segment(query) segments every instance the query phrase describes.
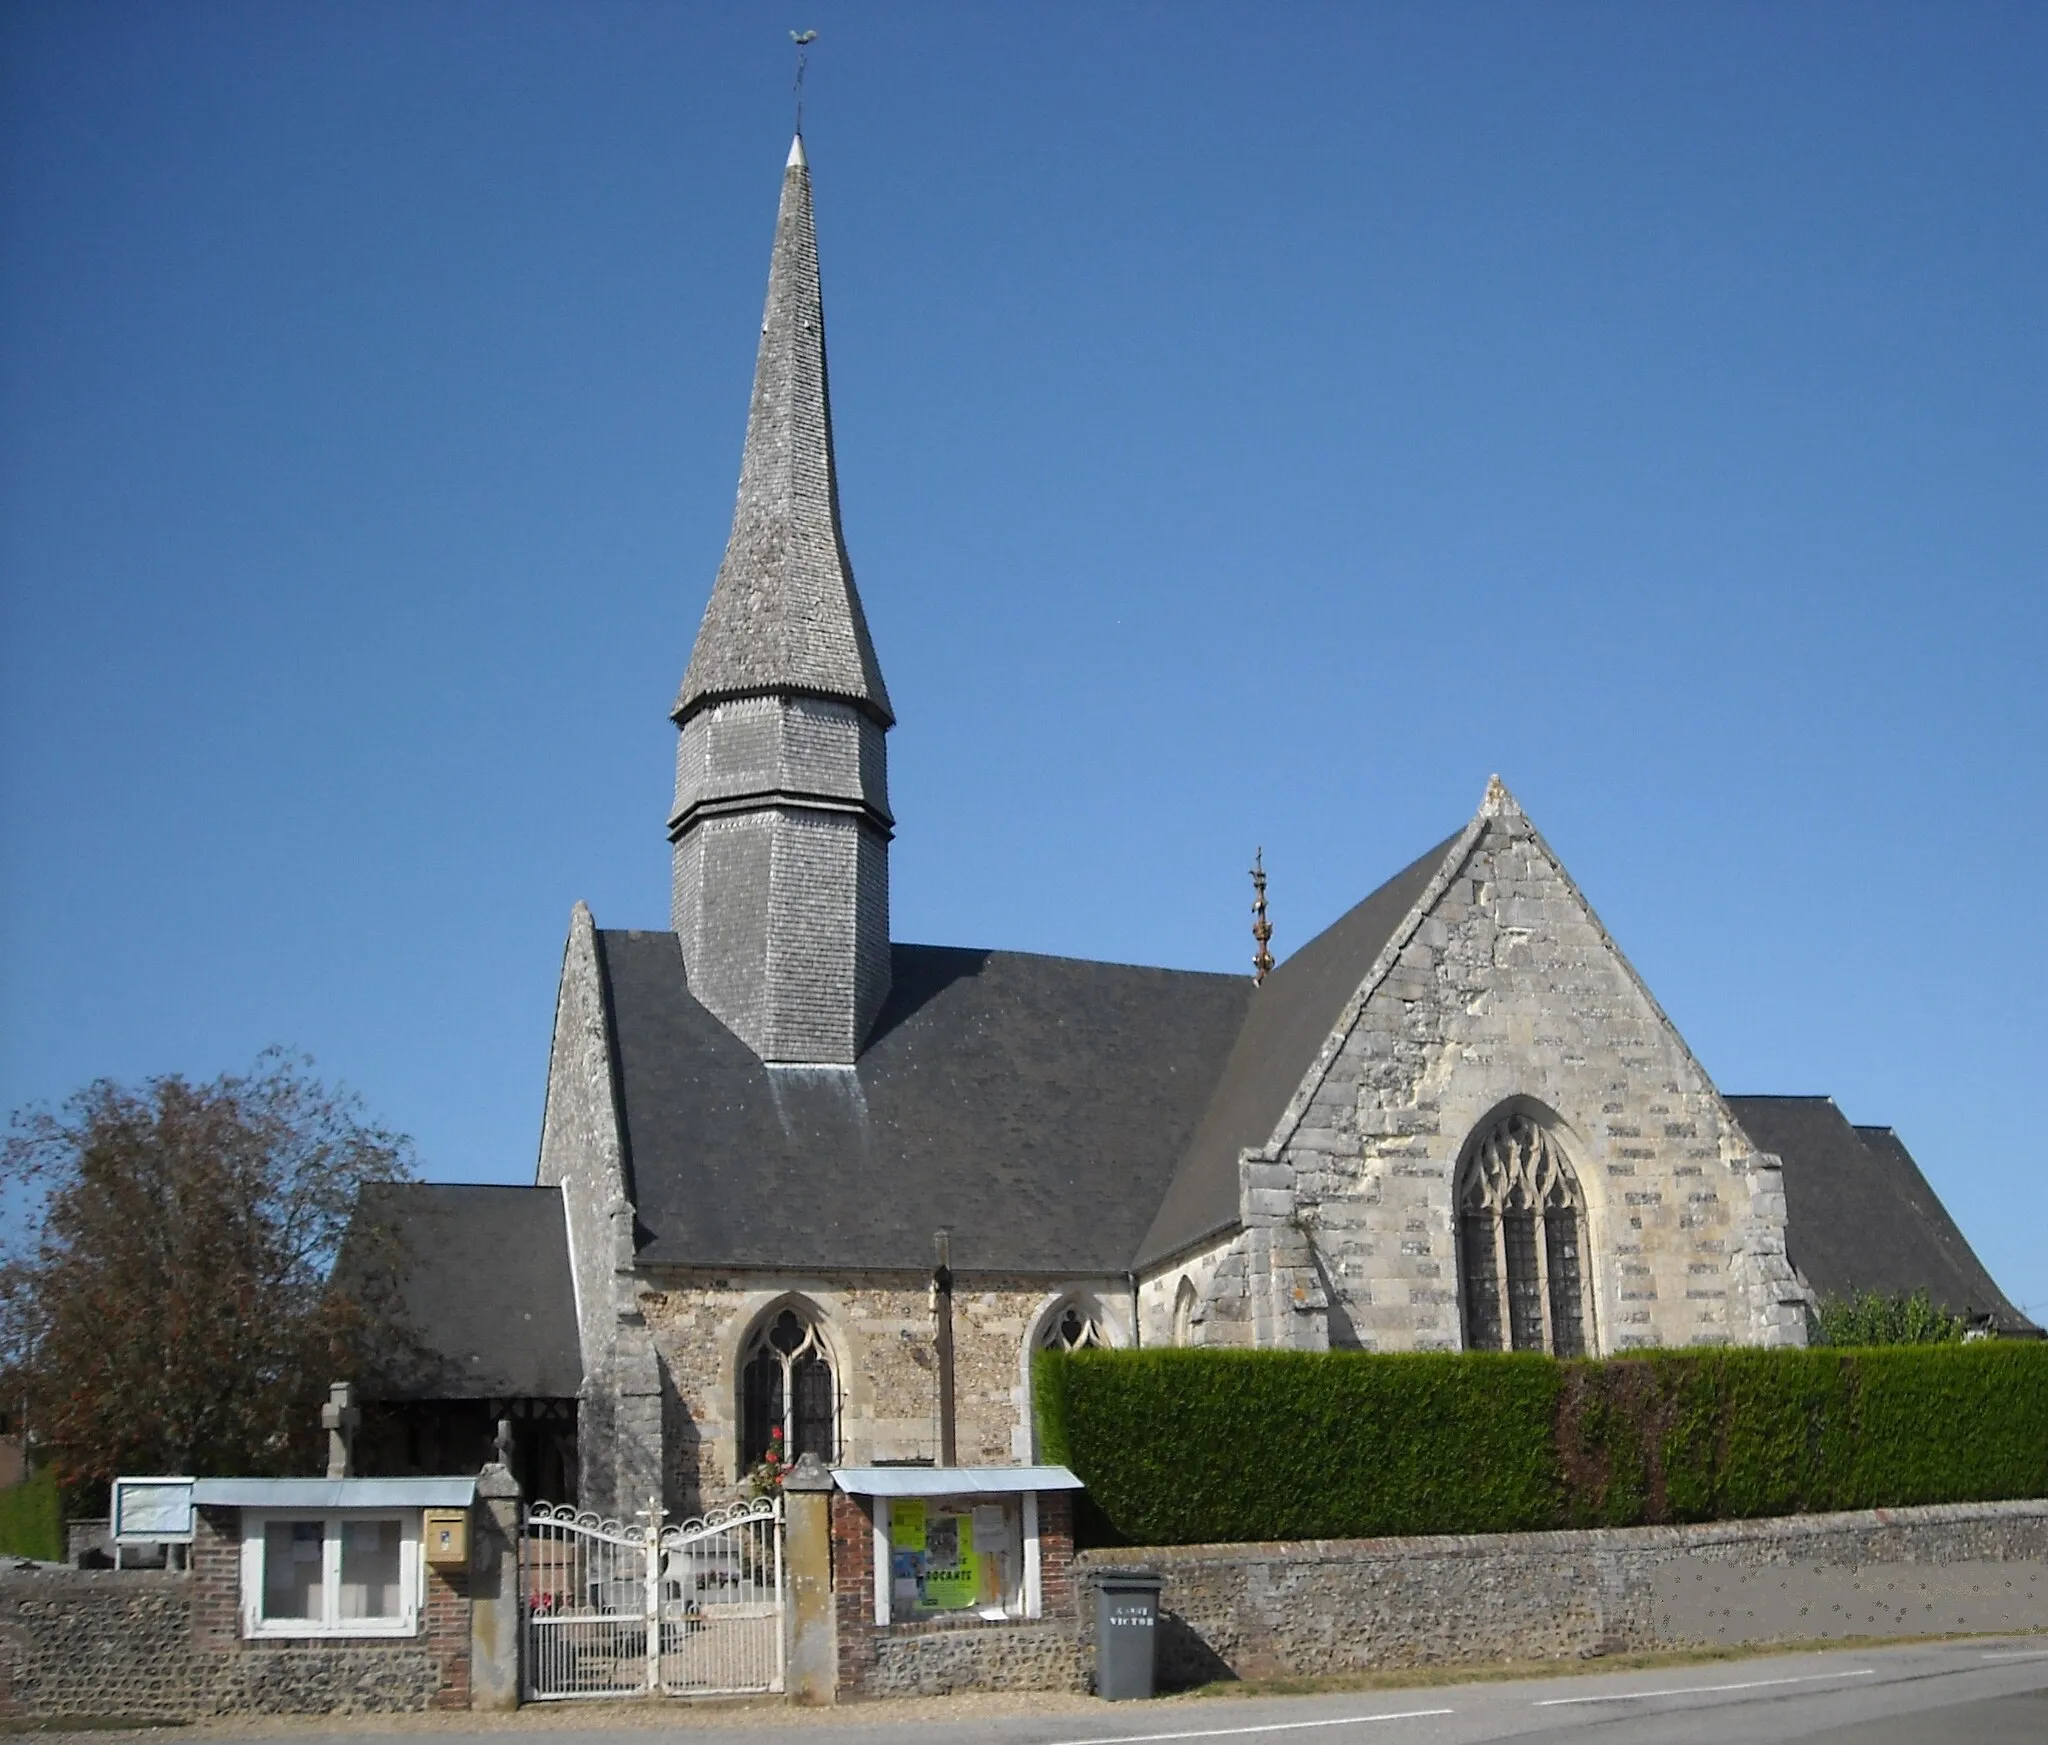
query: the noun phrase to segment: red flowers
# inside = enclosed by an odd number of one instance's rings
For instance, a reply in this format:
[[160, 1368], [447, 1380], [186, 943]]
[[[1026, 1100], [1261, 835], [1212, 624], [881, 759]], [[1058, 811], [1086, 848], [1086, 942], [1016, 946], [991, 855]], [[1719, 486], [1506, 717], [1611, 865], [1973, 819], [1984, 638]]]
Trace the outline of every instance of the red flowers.
[[747, 1477], [752, 1493], [757, 1497], [780, 1491], [787, 1466], [784, 1450], [784, 1432], [780, 1426], [771, 1427], [769, 1445], [764, 1457], [749, 1470]]

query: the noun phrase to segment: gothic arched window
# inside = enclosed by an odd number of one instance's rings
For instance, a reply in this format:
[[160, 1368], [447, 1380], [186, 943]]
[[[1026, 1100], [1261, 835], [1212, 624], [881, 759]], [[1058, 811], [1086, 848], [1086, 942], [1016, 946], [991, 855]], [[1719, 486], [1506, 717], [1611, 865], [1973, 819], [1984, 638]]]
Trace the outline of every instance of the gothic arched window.
[[831, 1365], [814, 1320], [791, 1305], [768, 1317], [757, 1329], [747, 1349], [741, 1371], [741, 1466], [746, 1469], [765, 1458], [779, 1430], [783, 1459], [792, 1463], [804, 1453], [814, 1453], [827, 1463], [836, 1457], [836, 1387]]
[[1513, 1113], [1500, 1120], [1473, 1146], [1460, 1176], [1456, 1198], [1459, 1254], [1467, 1349], [1545, 1351], [1560, 1357], [1581, 1357], [1589, 1348], [1590, 1305], [1584, 1279], [1585, 1219], [1583, 1202], [1569, 1165], [1553, 1136], [1527, 1114]]
[[1194, 1331], [1199, 1300], [1197, 1291], [1191, 1279], [1184, 1275], [1179, 1282], [1173, 1310], [1172, 1343], [1177, 1347], [1188, 1347], [1194, 1343]]
[[1056, 1351], [1071, 1351], [1089, 1348], [1107, 1348], [1111, 1343], [1099, 1310], [1085, 1298], [1075, 1298], [1057, 1306], [1042, 1328], [1037, 1342], [1041, 1349]]

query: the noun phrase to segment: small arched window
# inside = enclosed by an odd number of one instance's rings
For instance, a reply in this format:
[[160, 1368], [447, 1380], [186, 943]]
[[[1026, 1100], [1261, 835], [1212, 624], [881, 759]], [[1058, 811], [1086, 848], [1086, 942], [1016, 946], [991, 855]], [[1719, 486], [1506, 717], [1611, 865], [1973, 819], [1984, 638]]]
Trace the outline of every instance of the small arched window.
[[1084, 1298], [1075, 1298], [1057, 1306], [1039, 1333], [1038, 1344], [1041, 1349], [1056, 1351], [1071, 1351], [1089, 1348], [1107, 1348], [1111, 1343], [1098, 1307]]
[[809, 1452], [828, 1462], [836, 1457], [836, 1383], [815, 1320], [790, 1305], [769, 1316], [757, 1329], [747, 1349], [741, 1371], [741, 1466], [749, 1468], [766, 1457], [779, 1431], [783, 1458], [790, 1462]]
[[1460, 1176], [1457, 1195], [1458, 1242], [1467, 1349], [1545, 1351], [1560, 1357], [1584, 1356], [1590, 1344], [1590, 1308], [1584, 1281], [1585, 1211], [1575, 1178], [1555, 1138], [1531, 1116], [1516, 1112], [1501, 1119], [1473, 1146]]
[[1188, 1347], [1194, 1343], [1194, 1330], [1199, 1296], [1191, 1279], [1183, 1275], [1178, 1285], [1174, 1304], [1172, 1328], [1172, 1344], [1177, 1347]]

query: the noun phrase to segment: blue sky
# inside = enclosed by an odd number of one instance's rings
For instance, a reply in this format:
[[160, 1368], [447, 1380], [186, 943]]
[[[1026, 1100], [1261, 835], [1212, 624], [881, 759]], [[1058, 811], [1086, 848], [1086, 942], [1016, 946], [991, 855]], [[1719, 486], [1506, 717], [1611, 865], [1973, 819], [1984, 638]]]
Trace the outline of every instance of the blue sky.
[[2040, 1155], [2048, 514], [2048, 14], [2036, 5], [1121, 5], [229, 4], [11, 0], [0, 9], [0, 1106], [58, 1097], [95, 1075], [217, 1074], [282, 1041], [358, 1089], [444, 1179], [530, 1177], [561, 938], [579, 897], [609, 926], [665, 924], [672, 698], [726, 535], [789, 110], [790, 28], [818, 28], [808, 101], [848, 539], [892, 695], [897, 937], [1230, 970], [1247, 963], [1248, 860], [1263, 844], [1282, 952], [1465, 819], [1500, 770], [1724, 1089], [1832, 1093], [1854, 1120], [1895, 1124], [2010, 1294], [2048, 1311], [2048, 1204]]

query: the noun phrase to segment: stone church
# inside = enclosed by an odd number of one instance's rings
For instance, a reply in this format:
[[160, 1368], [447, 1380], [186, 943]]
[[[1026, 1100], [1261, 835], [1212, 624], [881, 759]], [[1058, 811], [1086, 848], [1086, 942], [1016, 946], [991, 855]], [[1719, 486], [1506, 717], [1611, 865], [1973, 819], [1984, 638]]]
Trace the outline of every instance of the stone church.
[[890, 928], [888, 738], [896, 719], [841, 533], [810, 173], [799, 138], [785, 168], [731, 537], [671, 711], [678, 734], [668, 927], [613, 931], [575, 907], [560, 978], [535, 1188], [425, 1185], [386, 1189], [380, 1204], [407, 1244], [406, 1303], [436, 1372], [387, 1407], [390, 1463], [444, 1464], [509, 1433], [532, 1488], [627, 1514], [654, 1492], [684, 1511], [726, 1500], [772, 1444], [849, 1463], [1031, 1460], [1030, 1357], [1047, 1345], [1623, 1352], [1652, 1345], [1802, 1344], [1814, 1292], [1921, 1289], [1994, 1332], [2035, 1332], [2002, 1296], [1891, 1131], [1852, 1124], [1826, 1097], [1728, 1097], [1714, 1084], [1508, 788], [1491, 780], [1473, 815], [1261, 979], [893, 940]]

